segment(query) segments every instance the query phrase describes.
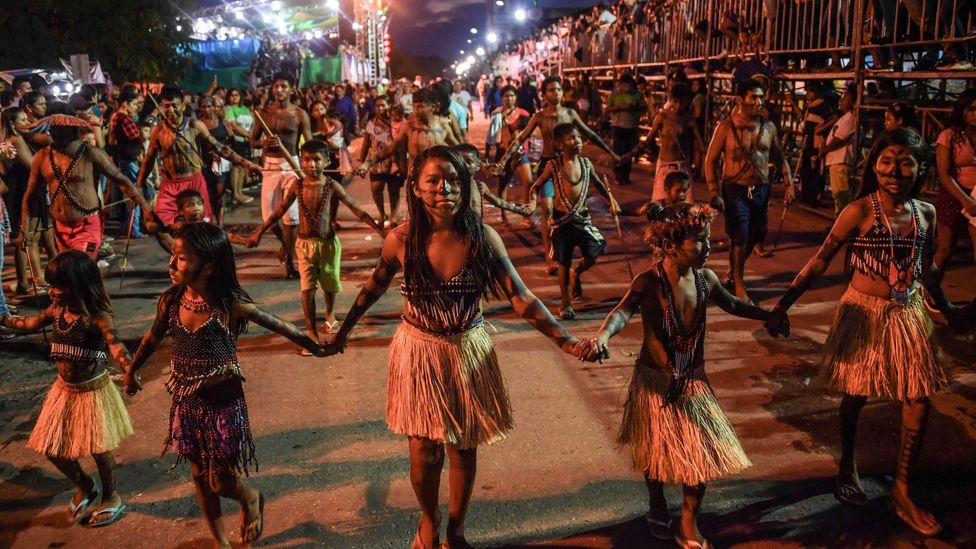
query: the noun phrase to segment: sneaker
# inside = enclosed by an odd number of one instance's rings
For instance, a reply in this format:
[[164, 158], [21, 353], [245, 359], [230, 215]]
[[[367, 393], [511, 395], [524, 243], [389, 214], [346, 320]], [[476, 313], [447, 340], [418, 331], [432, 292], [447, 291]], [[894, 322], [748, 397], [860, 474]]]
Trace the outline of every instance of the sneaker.
[[99, 259], [96, 264], [99, 269], [109, 269], [109, 262], [103, 259]]
[[117, 254], [110, 249], [100, 249], [97, 255], [97, 259], [100, 260], [108, 261], [116, 257]]

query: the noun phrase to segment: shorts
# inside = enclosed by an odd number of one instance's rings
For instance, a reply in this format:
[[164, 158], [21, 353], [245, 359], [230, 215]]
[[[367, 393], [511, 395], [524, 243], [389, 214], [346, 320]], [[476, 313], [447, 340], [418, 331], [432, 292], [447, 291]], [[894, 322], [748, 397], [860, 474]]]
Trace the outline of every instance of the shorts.
[[295, 245], [297, 265], [300, 276], [301, 291], [314, 290], [320, 285], [324, 292], [339, 293], [343, 290], [340, 279], [341, 244], [337, 236], [333, 235], [327, 238], [298, 238]]
[[732, 241], [733, 245], [740, 246], [759, 243], [766, 231], [768, 224], [768, 206], [770, 195], [770, 184], [751, 187], [727, 182], [723, 186], [723, 197], [725, 204], [725, 224], [727, 234]]
[[206, 181], [202, 173], [197, 173], [190, 176], [176, 179], [171, 179], [164, 177], [158, 191], [157, 199], [153, 211], [163, 224], [168, 227], [172, 225], [180, 214], [176, 201], [176, 197], [180, 192], [191, 189], [199, 192], [203, 199], [205, 218], [214, 219], [213, 215]]
[[[939, 192], [934, 202], [936, 209], [938, 224], [949, 228], [953, 231], [957, 233], [966, 231], [969, 221], [962, 212], [963, 206], [956, 198], [952, 196], [944, 186], [940, 186]], [[971, 194], [972, 189], [961, 187], [966, 194]]]
[[[555, 190], [553, 180], [551, 177], [547, 180], [546, 180], [537, 192], [544, 198], [553, 198], [555, 195]], [[543, 172], [546, 166], [550, 161], [554, 161], [557, 157], [545, 157], [541, 157], [536, 169], [536, 173], [533, 174], [533, 179], [537, 181], [539, 177]]]
[[[287, 191], [297, 180], [297, 174], [292, 171], [283, 157], [264, 157], [261, 197], [262, 220], [268, 220], [281, 203]], [[299, 225], [299, 215], [298, 200], [294, 200], [280, 221], [285, 225], [294, 226]]]
[[[574, 250], [578, 247], [583, 257], [594, 259], [603, 253], [606, 247], [606, 240], [597, 228], [588, 220], [584, 221], [573, 219], [553, 228], [550, 233], [551, 242], [550, 259], [564, 266], [568, 266], [572, 263]], [[554, 212], [552, 217], [558, 217], [566, 214], [561, 212]]]
[[100, 215], [96, 213], [70, 223], [62, 223], [55, 220], [55, 237], [60, 251], [70, 250], [78, 250], [96, 260], [102, 241], [102, 220]]
[[[689, 182], [691, 179], [691, 172], [690, 165], [684, 161], [664, 161], [658, 160], [656, 165], [655, 172], [654, 186], [652, 190], [652, 196], [651, 200], [655, 202], [660, 202], [667, 199], [667, 190], [665, 186], [665, 179], [669, 173], [680, 171], [689, 176]], [[692, 190], [689, 186], [686, 202], [693, 202]]]
[[405, 181], [404, 177], [390, 173], [370, 173], [370, 182], [382, 182], [388, 185], [392, 188], [399, 189], [404, 185]]

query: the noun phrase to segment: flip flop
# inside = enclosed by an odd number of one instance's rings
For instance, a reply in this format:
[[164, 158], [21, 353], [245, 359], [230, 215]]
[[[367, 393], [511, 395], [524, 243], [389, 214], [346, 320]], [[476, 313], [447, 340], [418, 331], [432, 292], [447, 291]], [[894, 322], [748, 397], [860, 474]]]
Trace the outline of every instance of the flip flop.
[[889, 503], [893, 509], [897, 517], [903, 521], [908, 526], [915, 531], [925, 536], [930, 537], [939, 534], [943, 529], [943, 525], [936, 520], [936, 524], [934, 527], [927, 529], [920, 524], [916, 522], [910, 513], [902, 508], [893, 498], [889, 498]]
[[87, 518], [87, 512], [88, 508], [99, 496], [100, 490], [97, 484], [93, 484], [93, 487], [89, 494], [76, 505], [71, 499], [68, 504], [69, 514], [73, 524], [78, 524]]
[[573, 308], [570, 306], [564, 309], [560, 309], [559, 314], [560, 318], [564, 320], [573, 320], [576, 318], [576, 314]]
[[[88, 517], [90, 528], [97, 528], [107, 526], [115, 522], [120, 519], [126, 507], [125, 503], [121, 503], [116, 507], [110, 507], [99, 510], [95, 512]], [[110, 514], [111, 516], [107, 519], [103, 521], [93, 522], [90, 520], [93, 518], [104, 514]]]
[[673, 538], [677, 546], [681, 549], [713, 549], [713, 547], [706, 539], [700, 542], [696, 540], [689, 540], [681, 538], [678, 536], [674, 536]]
[[834, 497], [841, 503], [857, 507], [865, 506], [869, 499], [863, 489], [853, 482], [843, 482], [837, 477], [835, 481]]
[[253, 542], [260, 538], [263, 532], [264, 520], [264, 514], [265, 498], [262, 492], [259, 496], [259, 512], [258, 516], [245, 526], [243, 523], [243, 515], [242, 517], [241, 536], [242, 542], [247, 543]]
[[653, 518], [648, 513], [644, 517], [651, 534], [654, 538], [662, 540], [669, 540], [674, 539], [672, 528], [673, 520], [669, 518], [667, 521], [660, 521]]
[[758, 257], [765, 258], [769, 258], [774, 256], [774, 253], [770, 251], [763, 249], [756, 248], [755, 252]]

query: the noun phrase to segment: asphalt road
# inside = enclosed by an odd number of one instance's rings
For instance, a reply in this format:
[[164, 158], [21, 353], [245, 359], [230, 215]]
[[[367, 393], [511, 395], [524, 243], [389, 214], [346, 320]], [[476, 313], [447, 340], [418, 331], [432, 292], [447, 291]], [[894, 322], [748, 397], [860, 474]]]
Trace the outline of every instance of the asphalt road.
[[[709, 374], [718, 397], [754, 465], [743, 474], [709, 485], [700, 520], [701, 531], [718, 547], [976, 547], [976, 374], [973, 369], [973, 334], [953, 336], [939, 330], [956, 380], [950, 392], [935, 398], [914, 494], [946, 523], [947, 531], [935, 539], [920, 538], [898, 522], [884, 504], [898, 444], [899, 410], [896, 403], [870, 402], [862, 414], [858, 454], [859, 468], [872, 501], [863, 509], [842, 508], [831, 496], [838, 442], [837, 396], [810, 385], [844, 280], [839, 260], [826, 277], [792, 309], [793, 338], [771, 340], [758, 324], [710, 308], [705, 352]], [[399, 293], [391, 291], [375, 305], [354, 333], [354, 341], [344, 355], [327, 359], [302, 358], [287, 340], [254, 327], [239, 344], [260, 468], [249, 481], [267, 496], [266, 531], [256, 547], [408, 547], [419, 512], [409, 482], [405, 439], [390, 434], [384, 422], [387, 351], [402, 307]], [[647, 508], [644, 482], [614, 442], [640, 332], [636, 320], [614, 340], [612, 361], [585, 366], [560, 351], [513, 314], [507, 302], [491, 302], [486, 309], [514, 408], [517, 426], [506, 440], [481, 450], [477, 483], [467, 525], [468, 540], [480, 547], [673, 547], [673, 543], [653, 541], [639, 517]], [[160, 458], [170, 400], [163, 386], [170, 353], [165, 344], [145, 369], [145, 390], [127, 403], [136, 431], [118, 450], [118, 488], [129, 509], [122, 521], [98, 531], [70, 525], [65, 512], [72, 486], [42, 457], [24, 447], [55, 371], [40, 335], [0, 342], [0, 547], [209, 547], [210, 541], [184, 465], [171, 470], [173, 455]], [[608, 253], [584, 279], [584, 296], [570, 330], [581, 335], [591, 335], [628, 286], [629, 276], [649, 267], [648, 251], [641, 241], [642, 226], [635, 217], [625, 221], [623, 239], [618, 238], [600, 198], [590, 201], [609, 243]], [[168, 285], [163, 253], [153, 241], [133, 241], [124, 287], [119, 291], [117, 262], [106, 280], [130, 350], [151, 322], [157, 297]], [[821, 242], [830, 223], [823, 216], [793, 208], [774, 258], [750, 260], [746, 278], [758, 303], [770, 307]], [[284, 280], [275, 256], [277, 242], [269, 236], [256, 251], [237, 250], [241, 281], [260, 305], [297, 324], [303, 322], [297, 281]], [[344, 292], [337, 300], [341, 318], [372, 269], [379, 247], [379, 238], [341, 211]], [[486, 208], [488, 221], [498, 227], [518, 269], [532, 290], [554, 310], [559, 302], [555, 279], [545, 275], [537, 234], [500, 227], [497, 210]], [[952, 299], [970, 298], [976, 291], [973, 257], [965, 253], [947, 277], [946, 287]], [[652, 170], [642, 163], [631, 186], [614, 188], [624, 206], [637, 206], [648, 197]], [[228, 212], [227, 228], [247, 233], [261, 218], [257, 203]], [[728, 265], [721, 223], [714, 225], [710, 267], [722, 274]], [[367, 184], [359, 180], [351, 186], [352, 195], [372, 213]], [[237, 530], [237, 509], [225, 501], [225, 528]], [[477, 120], [470, 140], [483, 143], [485, 121]], [[667, 490], [674, 515], [680, 503], [678, 489]], [[777, 220], [782, 206], [774, 204], [770, 216]], [[448, 498], [445, 473], [441, 500]]]

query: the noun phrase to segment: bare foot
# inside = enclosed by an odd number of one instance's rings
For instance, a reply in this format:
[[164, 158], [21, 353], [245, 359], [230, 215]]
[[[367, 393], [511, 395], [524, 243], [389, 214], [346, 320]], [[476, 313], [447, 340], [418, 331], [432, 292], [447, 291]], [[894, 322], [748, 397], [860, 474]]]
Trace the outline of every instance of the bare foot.
[[920, 533], [927, 536], [932, 536], [937, 534], [943, 529], [942, 525], [932, 514], [916, 505], [907, 492], [907, 487], [903, 487], [896, 484], [891, 488], [890, 497], [896, 513], [898, 517], [902, 520], [910, 527]]
[[438, 549], [440, 545], [439, 536], [440, 525], [442, 516], [440, 510], [438, 510], [433, 520], [430, 520], [426, 515], [422, 514], [418, 527], [417, 533], [411, 548], [414, 549]]

